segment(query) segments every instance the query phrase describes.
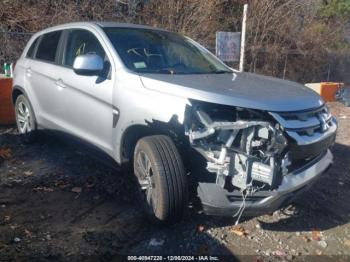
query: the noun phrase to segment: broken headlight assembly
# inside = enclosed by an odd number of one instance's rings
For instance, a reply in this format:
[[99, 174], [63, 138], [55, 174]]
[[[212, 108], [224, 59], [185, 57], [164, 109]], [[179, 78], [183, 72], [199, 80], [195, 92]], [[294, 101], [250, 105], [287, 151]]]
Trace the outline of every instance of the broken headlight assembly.
[[199, 104], [193, 104], [185, 122], [186, 134], [189, 138], [191, 146], [201, 154], [207, 161], [207, 170], [216, 176], [216, 183], [222, 187], [231, 190], [238, 189], [242, 191], [251, 188], [256, 188], [268, 190], [276, 188], [281, 183], [283, 175], [287, 173], [287, 167], [289, 163], [288, 156], [286, 152], [287, 140], [283, 134], [280, 125], [270, 117], [266, 112], [229, 106], [204, 103]]

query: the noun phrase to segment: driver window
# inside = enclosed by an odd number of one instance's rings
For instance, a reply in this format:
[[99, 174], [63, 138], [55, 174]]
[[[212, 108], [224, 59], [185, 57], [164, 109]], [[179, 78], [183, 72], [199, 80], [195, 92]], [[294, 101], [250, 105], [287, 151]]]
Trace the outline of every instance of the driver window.
[[103, 48], [96, 37], [90, 32], [86, 30], [76, 29], [78, 30], [73, 30], [69, 33], [67, 42], [66, 51], [63, 60], [63, 65], [73, 67], [74, 60], [77, 56], [87, 54], [96, 54], [101, 56], [104, 60], [106, 56]]

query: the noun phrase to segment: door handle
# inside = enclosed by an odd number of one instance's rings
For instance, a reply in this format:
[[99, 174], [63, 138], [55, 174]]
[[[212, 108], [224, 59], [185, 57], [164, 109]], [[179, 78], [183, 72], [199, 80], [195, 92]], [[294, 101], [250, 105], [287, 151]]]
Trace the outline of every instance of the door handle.
[[29, 78], [31, 76], [32, 72], [31, 68], [27, 68], [26, 70], [26, 74]]
[[64, 82], [60, 79], [59, 79], [55, 82], [56, 86], [63, 88], [66, 88], [67, 87]]

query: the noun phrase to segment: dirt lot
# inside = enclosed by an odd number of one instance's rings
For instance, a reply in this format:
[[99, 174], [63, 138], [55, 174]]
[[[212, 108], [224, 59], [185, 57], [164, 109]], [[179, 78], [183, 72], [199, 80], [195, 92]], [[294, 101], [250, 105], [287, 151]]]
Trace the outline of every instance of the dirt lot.
[[205, 254], [242, 256], [249, 261], [267, 261], [267, 256], [274, 260], [304, 260], [312, 258], [317, 259], [344, 261], [350, 260], [350, 131], [350, 109], [335, 103], [330, 105], [334, 114], [338, 117], [340, 127], [336, 144], [333, 149], [335, 160], [334, 166], [297, 203], [273, 214], [247, 219], [241, 222], [241, 228], [234, 227], [235, 218], [226, 218], [208, 217], [202, 214], [196, 204], [192, 204], [183, 222], [171, 227], [153, 226], [147, 223], [133, 195], [134, 189], [128, 174], [122, 174], [118, 170], [108, 167], [93, 159], [80, 148], [70, 146], [53, 136], [43, 135], [38, 142], [28, 145], [24, 143], [13, 127], [0, 127], [0, 152], [3, 157], [0, 161], [0, 260], [33, 260], [37, 261], [68, 260], [92, 260], [97, 259], [107, 261], [119, 254], [146, 255], [162, 254], [167, 255], [201, 255]]

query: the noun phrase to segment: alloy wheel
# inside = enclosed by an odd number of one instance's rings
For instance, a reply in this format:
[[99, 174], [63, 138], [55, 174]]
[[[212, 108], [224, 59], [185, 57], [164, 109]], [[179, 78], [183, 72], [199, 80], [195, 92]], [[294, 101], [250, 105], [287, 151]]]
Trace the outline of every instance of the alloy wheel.
[[143, 196], [147, 202], [150, 207], [150, 208], [154, 209], [157, 205], [156, 200], [157, 202], [157, 198], [155, 197], [156, 191], [155, 183], [154, 178], [151, 162], [149, 158], [145, 152], [141, 151], [137, 154], [137, 162], [139, 173], [138, 178], [138, 182], [140, 186], [142, 193]]
[[24, 134], [29, 133], [32, 131], [31, 121], [31, 117], [30, 112], [27, 105], [23, 102], [20, 102], [18, 105], [17, 110], [17, 114], [18, 128], [20, 132], [20, 133]]

